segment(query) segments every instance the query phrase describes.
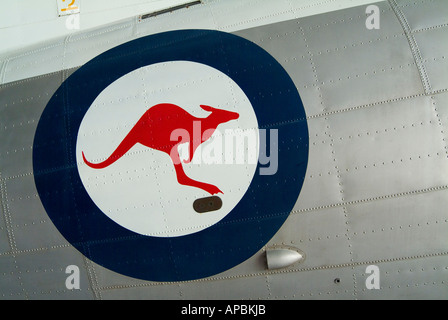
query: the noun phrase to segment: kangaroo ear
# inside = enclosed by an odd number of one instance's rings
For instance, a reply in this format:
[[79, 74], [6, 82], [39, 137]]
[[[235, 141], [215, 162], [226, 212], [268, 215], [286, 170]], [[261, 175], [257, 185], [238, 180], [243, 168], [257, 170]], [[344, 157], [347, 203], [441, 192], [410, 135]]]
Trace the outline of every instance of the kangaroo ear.
[[205, 105], [200, 105], [200, 107], [204, 110], [209, 112], [213, 112], [215, 109], [215, 108]]

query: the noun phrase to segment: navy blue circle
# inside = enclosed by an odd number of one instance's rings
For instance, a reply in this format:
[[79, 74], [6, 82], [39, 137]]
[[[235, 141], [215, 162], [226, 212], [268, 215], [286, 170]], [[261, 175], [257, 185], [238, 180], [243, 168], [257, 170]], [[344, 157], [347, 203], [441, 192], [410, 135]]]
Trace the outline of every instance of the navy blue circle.
[[[58, 89], [52, 97], [41, 116], [35, 136], [33, 148], [33, 164], [35, 181], [40, 198], [51, 220], [65, 238], [84, 255], [96, 263], [121, 274], [146, 280], [159, 281], [179, 281], [197, 279], [217, 274], [238, 265], [259, 251], [276, 233], [289, 215], [299, 195], [305, 175], [308, 158], [308, 131], [305, 113], [300, 97], [292, 80], [280, 64], [263, 49], [251, 42], [238, 36], [223, 32], [207, 30], [182, 30], [157, 34], [130, 41], [101, 54], [84, 65], [71, 75]], [[115, 80], [141, 67], [163, 62], [184, 60], [205, 64], [224, 73], [236, 82], [245, 93], [254, 108], [260, 130], [266, 129], [268, 141], [270, 129], [278, 129], [278, 169], [273, 175], [261, 175], [259, 169], [270, 165], [258, 164], [254, 177], [245, 195], [232, 211], [218, 223], [202, 231], [184, 236], [163, 238], [140, 235], [121, 226], [110, 219], [96, 206], [84, 188], [78, 172], [75, 152], [78, 132], [82, 119], [96, 97]], [[167, 198], [177, 195], [166, 194]]]

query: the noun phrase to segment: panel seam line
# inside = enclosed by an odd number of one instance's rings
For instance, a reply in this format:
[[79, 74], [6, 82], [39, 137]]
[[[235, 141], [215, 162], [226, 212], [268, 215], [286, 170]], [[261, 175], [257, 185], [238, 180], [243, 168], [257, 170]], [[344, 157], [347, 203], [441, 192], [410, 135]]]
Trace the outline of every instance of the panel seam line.
[[424, 63], [422, 56], [415, 38], [410, 26], [404, 14], [399, 7], [396, 0], [388, 0], [390, 5], [405, 33], [407, 39], [418, 70], [419, 72], [425, 94], [428, 95], [431, 93], [432, 89], [430, 82]]

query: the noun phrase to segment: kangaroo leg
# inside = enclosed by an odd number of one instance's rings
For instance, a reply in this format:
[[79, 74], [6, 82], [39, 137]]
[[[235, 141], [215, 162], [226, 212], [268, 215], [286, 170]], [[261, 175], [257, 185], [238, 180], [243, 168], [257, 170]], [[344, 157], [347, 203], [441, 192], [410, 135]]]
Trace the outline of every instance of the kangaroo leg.
[[180, 160], [178, 152], [171, 152], [173, 153], [169, 156], [171, 157], [174, 164], [178, 182], [183, 185], [191, 186], [199, 188], [211, 194], [223, 193], [219, 188], [213, 185], [197, 181], [190, 178], [186, 175], [183, 169], [182, 164]]

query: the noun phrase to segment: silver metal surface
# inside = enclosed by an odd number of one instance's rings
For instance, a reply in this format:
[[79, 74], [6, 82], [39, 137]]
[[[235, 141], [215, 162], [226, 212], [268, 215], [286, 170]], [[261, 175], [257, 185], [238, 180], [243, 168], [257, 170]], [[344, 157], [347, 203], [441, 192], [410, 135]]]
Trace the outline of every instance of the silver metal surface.
[[[239, 9], [240, 1], [209, 1], [172, 15], [141, 21], [130, 19], [103, 28], [69, 36], [65, 41], [57, 40], [3, 57], [0, 61], [0, 287], [0, 299], [118, 299], [122, 298], [169, 299], [446, 299], [448, 295], [448, 60], [448, 3], [444, 1], [384, 1], [375, 4], [380, 8], [381, 29], [368, 30], [365, 26], [365, 5], [297, 19], [288, 15], [295, 12], [285, 0], [278, 4], [289, 18], [271, 23], [269, 12], [272, 3], [251, 1]], [[177, 29], [181, 27], [226, 30], [236, 25], [244, 27], [232, 32], [259, 45], [279, 61], [296, 84], [306, 110], [310, 140], [310, 151], [307, 174], [300, 196], [285, 224], [263, 249], [245, 262], [223, 273], [202, 280], [174, 283], [161, 283], [137, 280], [117, 274], [96, 264], [83, 256], [62, 237], [45, 212], [35, 188], [32, 166], [32, 148], [35, 130], [41, 114], [50, 98], [65, 79], [78, 67], [100, 53], [119, 44], [149, 34]], [[295, 246], [306, 252], [307, 258], [303, 263], [281, 270], [266, 270], [263, 254], [266, 247]], [[80, 266], [81, 290], [68, 290], [65, 286], [67, 265]], [[369, 264], [378, 266], [381, 274], [381, 289], [368, 290], [366, 268]], [[264, 25], [251, 26], [258, 18]], [[255, 7], [258, 11], [245, 18]]]

